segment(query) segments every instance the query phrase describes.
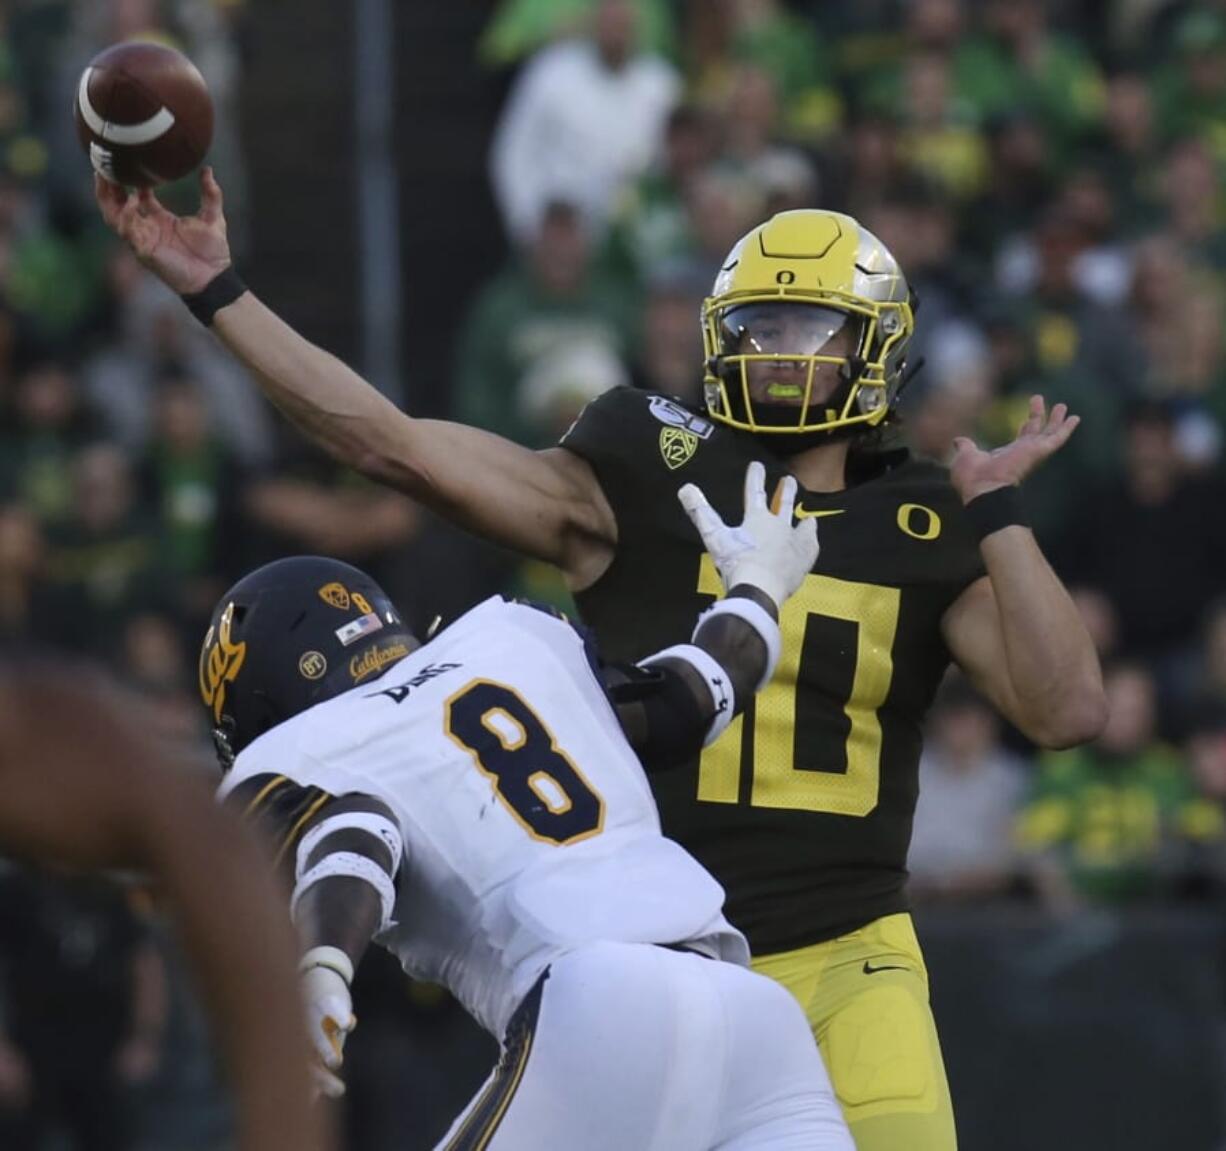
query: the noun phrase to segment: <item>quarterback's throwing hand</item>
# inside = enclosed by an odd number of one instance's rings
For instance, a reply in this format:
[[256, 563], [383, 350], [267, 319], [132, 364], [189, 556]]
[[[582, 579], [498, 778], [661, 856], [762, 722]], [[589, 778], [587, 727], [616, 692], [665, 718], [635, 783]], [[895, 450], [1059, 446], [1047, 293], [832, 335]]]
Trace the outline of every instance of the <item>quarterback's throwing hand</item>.
[[346, 1038], [356, 1025], [348, 982], [336, 968], [326, 963], [310, 963], [311, 956], [309, 952], [302, 965], [301, 989], [306, 1006], [309, 1032], [318, 1060], [315, 1070], [316, 1085], [321, 1093], [333, 1099], [344, 1094], [345, 1086], [339, 1075], [343, 1060], [343, 1049]]
[[147, 188], [134, 193], [95, 174], [95, 196], [104, 220], [133, 250], [137, 257], [176, 293], [187, 294], [200, 291], [232, 262], [226, 232], [222, 192], [210, 168], [204, 168], [200, 177], [201, 207], [194, 216], [176, 216], [161, 204], [152, 190]]
[[806, 518], [794, 526], [792, 522], [798, 482], [791, 475], [782, 479], [769, 506], [765, 490], [765, 467], [755, 461], [748, 466], [745, 480], [744, 517], [740, 526], [727, 526], [696, 485], [686, 484], [677, 492], [680, 502], [697, 529], [721, 577], [726, 592], [739, 584], [750, 584], [767, 593], [778, 607], [794, 593], [809, 573], [819, 553], [815, 518]]

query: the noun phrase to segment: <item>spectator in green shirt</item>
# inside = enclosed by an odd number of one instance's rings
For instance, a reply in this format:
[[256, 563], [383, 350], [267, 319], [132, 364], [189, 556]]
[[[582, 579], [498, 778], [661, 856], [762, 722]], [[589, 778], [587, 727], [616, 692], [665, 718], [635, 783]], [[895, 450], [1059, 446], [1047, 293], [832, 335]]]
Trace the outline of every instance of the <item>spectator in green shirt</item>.
[[1107, 84], [1103, 129], [1094, 146], [1095, 162], [1114, 190], [1119, 210], [1120, 230], [1123, 235], [1132, 236], [1153, 229], [1160, 217], [1160, 187], [1159, 138], [1151, 86], [1147, 77], [1137, 70], [1125, 69], [1112, 75]]
[[1219, 169], [1209, 145], [1204, 138], [1194, 136], [1175, 141], [1161, 163], [1161, 189], [1172, 232], [1182, 245], [1189, 260], [1220, 277], [1226, 274], [1226, 222]]
[[690, 6], [692, 16], [689, 39], [691, 84], [700, 97], [719, 104], [736, 84], [736, 72], [744, 66], [769, 74], [777, 87], [781, 111], [781, 136], [798, 143], [816, 145], [830, 138], [842, 124], [843, 102], [836, 86], [828, 46], [815, 30], [814, 22], [792, 12], [778, 0], [710, 0]]
[[[501, 0], [480, 38], [478, 53], [483, 63], [493, 66], [507, 66], [519, 62], [552, 40], [581, 32], [590, 22], [598, 0]], [[673, 54], [675, 35], [673, 15], [668, 0], [634, 0], [639, 46], [666, 55]]]
[[1226, 163], [1226, 14], [1198, 6], [1189, 11], [1176, 27], [1173, 46], [1176, 53], [1156, 73], [1154, 94], [1161, 134], [1166, 140], [1188, 135], [1204, 135], [1219, 164]]
[[[633, 296], [592, 269], [589, 237], [577, 209], [560, 199], [549, 204], [536, 237], [522, 257], [513, 262], [485, 286], [471, 308], [460, 341], [457, 385], [455, 394], [456, 418], [536, 448], [550, 445], [559, 433], [560, 407], [569, 406], [572, 418], [593, 394], [591, 390], [626, 381], [616, 370], [634, 346], [637, 318]], [[588, 380], [582, 370], [568, 380], [551, 377], [550, 368], [562, 358], [602, 365], [599, 379]]]
[[1078, 288], [1074, 274], [1078, 257], [1088, 248], [1091, 237], [1066, 213], [1048, 213], [1036, 235], [1037, 272], [1032, 291], [994, 307], [987, 324], [997, 338], [1007, 341], [1016, 361], [1001, 373], [1002, 395], [987, 416], [985, 431], [994, 442], [1005, 442], [1024, 419], [1028, 394], [1039, 391], [1051, 402], [1064, 402], [1084, 417], [1077, 442], [1027, 484], [1026, 498], [1037, 533], [1050, 542], [1063, 531], [1074, 503], [1069, 494], [1114, 475], [1119, 467], [1118, 446], [1122, 409], [1139, 388], [1142, 356], [1124, 311], [1096, 303]]
[[97, 434], [96, 422], [83, 400], [76, 372], [60, 361], [46, 360], [30, 365], [16, 382], [12, 413], [7, 413], [0, 439], [0, 499], [14, 499], [23, 503], [44, 525], [65, 520], [70, 515], [73, 496], [70, 472], [72, 455]]
[[982, 119], [1026, 109], [1040, 119], [1054, 147], [1068, 155], [1072, 144], [1100, 120], [1104, 105], [1104, 84], [1100, 69], [1080, 43], [1049, 29], [1047, 5], [1041, 0], [992, 0], [983, 7], [984, 34], [969, 39], [957, 55], [956, 84], [958, 94], [976, 107]]
[[153, 520], [139, 500], [129, 460], [117, 446], [101, 443], [84, 448], [72, 461], [73, 502], [71, 518], [49, 530], [46, 563], [48, 594], [52, 606], [45, 619], [36, 620], [36, 638], [94, 656], [109, 659], [115, 657], [127, 618], [138, 609], [156, 600], [166, 581], [159, 565], [158, 538]]
[[1001, 244], [1011, 237], [1026, 233], [1034, 227], [1051, 197], [1054, 183], [1050, 170], [1047, 144], [1042, 126], [1035, 117], [1020, 112], [992, 119], [987, 123], [984, 135], [987, 152], [985, 182], [978, 195], [959, 216], [960, 250], [981, 276], [989, 278]]
[[694, 104], [680, 104], [668, 115], [661, 160], [624, 192], [616, 208], [600, 259], [602, 268], [634, 285], [649, 281], [659, 267], [671, 265], [693, 253], [695, 242], [687, 201], [694, 184], [715, 157], [716, 138], [711, 115]]
[[1187, 844], [1204, 833], [1196, 787], [1180, 756], [1156, 740], [1155, 686], [1149, 671], [1141, 664], [1119, 663], [1107, 669], [1104, 682], [1110, 709], [1107, 727], [1093, 744], [1044, 758], [1018, 822], [1018, 836], [1041, 890], [1051, 901], [1068, 906], [1088, 902], [1120, 905], [1172, 891], [1180, 881], [1180, 868]]
[[160, 565], [173, 576], [173, 599], [176, 612], [198, 631], [207, 624], [212, 606], [243, 563], [236, 550], [243, 534], [239, 518], [239, 465], [214, 432], [207, 405], [196, 382], [188, 375], [169, 374], [159, 381], [154, 394], [153, 433], [142, 460], [139, 473], [145, 501], [158, 518]]

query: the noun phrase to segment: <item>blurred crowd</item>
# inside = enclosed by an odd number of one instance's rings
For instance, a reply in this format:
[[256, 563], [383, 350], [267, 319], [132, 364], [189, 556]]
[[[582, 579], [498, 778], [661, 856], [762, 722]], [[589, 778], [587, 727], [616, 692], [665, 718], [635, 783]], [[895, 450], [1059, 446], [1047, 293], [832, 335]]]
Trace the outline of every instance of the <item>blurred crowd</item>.
[[[914, 356], [926, 362], [903, 398], [900, 428], [917, 452], [941, 460], [957, 435], [999, 444], [1013, 437], [1032, 393], [1068, 403], [1084, 419], [1070, 445], [1027, 485], [1026, 498], [1040, 541], [1073, 591], [1104, 657], [1112, 720], [1090, 747], [1039, 756], [955, 676], [932, 712], [912, 853], [912, 890], [919, 901], [1040, 900], [1059, 913], [1090, 905], [1216, 899], [1226, 881], [1226, 2], [1222, 0], [503, 0], [494, 7], [477, 51], [508, 86], [488, 156], [490, 179], [507, 238], [505, 267], [468, 301], [451, 384], [451, 413], [535, 447], [554, 441], [592, 396], [622, 383], [701, 400], [699, 307], [726, 252], [747, 229], [772, 212], [811, 205], [848, 211], [872, 230], [900, 260], [919, 298]], [[219, 106], [214, 157], [225, 172], [233, 235], [242, 251], [243, 173], [236, 133], [242, 5], [233, 0], [0, 0], [0, 642], [48, 644], [103, 661], [150, 696], [166, 736], [207, 751], [194, 654], [214, 599], [251, 564], [294, 551], [334, 554], [371, 569], [413, 612], [447, 581], [455, 543], [409, 501], [337, 470], [287, 433], [208, 334], [101, 229], [63, 96], [97, 48], [126, 37], [153, 37], [183, 47], [202, 69]], [[0, 875], [0, 974], [10, 1004], [57, 963], [125, 991], [100, 1039], [121, 1079], [150, 1082], [159, 1073], [148, 1040], [199, 1033], [150, 956], [158, 927], [127, 906], [81, 904], [71, 886], [44, 898], [44, 879]], [[565, 599], [549, 572], [505, 562], [469, 565], [448, 590], [455, 609], [502, 588]], [[29, 1101], [37, 1044], [21, 1053], [22, 1011], [0, 1024], [0, 1137], [5, 1110]], [[31, 897], [60, 916], [43, 952], [15, 956], [12, 911]], [[449, 1010], [424, 991], [415, 1006], [391, 972], [372, 977], [382, 1017]], [[208, 1070], [184, 1056], [175, 1072], [181, 1085]], [[225, 1130], [207, 1105], [195, 1130]], [[191, 205], [191, 188], [166, 190], [172, 205]]]

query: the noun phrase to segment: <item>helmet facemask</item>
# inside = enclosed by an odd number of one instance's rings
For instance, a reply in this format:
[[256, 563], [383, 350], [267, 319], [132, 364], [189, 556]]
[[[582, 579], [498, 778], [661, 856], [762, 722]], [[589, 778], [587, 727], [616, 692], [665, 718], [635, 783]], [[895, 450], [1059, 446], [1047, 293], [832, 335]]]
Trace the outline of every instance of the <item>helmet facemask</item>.
[[912, 328], [908, 303], [877, 303], [836, 293], [786, 293], [736, 293], [707, 301], [702, 317], [708, 355], [704, 397], [712, 417], [744, 430], [779, 437], [801, 433], [853, 432], [878, 425], [885, 419], [897, 393], [904, 368], [903, 356]]

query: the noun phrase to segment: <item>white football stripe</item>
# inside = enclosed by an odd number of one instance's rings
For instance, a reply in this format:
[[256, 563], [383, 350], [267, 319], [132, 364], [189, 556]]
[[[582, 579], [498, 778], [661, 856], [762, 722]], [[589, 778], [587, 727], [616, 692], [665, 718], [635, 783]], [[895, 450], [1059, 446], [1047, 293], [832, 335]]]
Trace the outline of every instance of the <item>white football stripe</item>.
[[87, 67], [82, 74], [78, 95], [78, 103], [82, 117], [92, 132], [102, 140], [111, 144], [125, 146], [136, 146], [150, 143], [165, 134], [175, 123], [174, 115], [164, 106], [153, 116], [138, 124], [125, 125], [110, 123], [100, 116], [89, 100], [88, 88], [94, 69]]

